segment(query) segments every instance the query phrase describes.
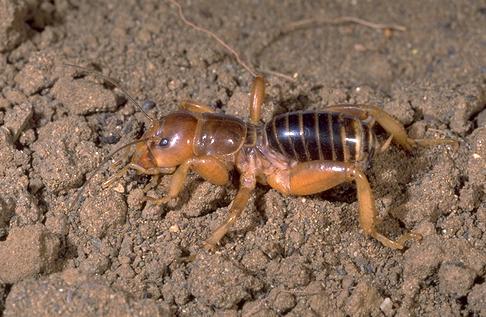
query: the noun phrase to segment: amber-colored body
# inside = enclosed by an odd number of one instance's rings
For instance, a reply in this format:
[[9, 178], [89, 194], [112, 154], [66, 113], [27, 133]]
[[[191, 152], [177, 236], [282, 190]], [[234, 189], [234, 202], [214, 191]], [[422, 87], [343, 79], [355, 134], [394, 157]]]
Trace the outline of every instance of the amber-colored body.
[[[205, 242], [205, 248], [213, 249], [220, 241], [245, 208], [251, 194], [257, 183], [267, 184], [285, 195], [307, 195], [321, 192], [346, 182], [356, 182], [359, 207], [359, 219], [364, 232], [378, 240], [384, 245], [396, 249], [402, 249], [406, 240], [422, 238], [419, 234], [407, 233], [393, 241], [376, 231], [376, 209], [373, 194], [363, 170], [377, 148], [384, 150], [392, 140], [409, 150], [416, 145], [451, 144], [451, 140], [415, 140], [408, 137], [404, 128], [399, 122], [377, 107], [366, 105], [341, 105], [328, 107], [322, 112], [300, 112], [288, 113], [277, 116], [267, 123], [261, 122], [261, 108], [264, 97], [264, 79], [258, 76], [253, 85], [250, 98], [250, 121], [246, 122], [232, 116], [215, 113], [210, 107], [194, 102], [183, 102], [180, 110], [168, 115], [152, 125], [135, 147], [130, 163], [104, 184], [110, 184], [130, 167], [142, 173], [155, 175], [173, 172], [170, 188], [167, 196], [159, 199], [146, 198], [157, 204], [165, 203], [178, 196], [183, 187], [189, 169], [213, 184], [224, 185], [229, 182], [229, 170], [236, 168], [240, 174], [240, 187], [230, 209], [228, 217]], [[379, 148], [371, 126], [377, 121], [391, 136], [384, 146]]]

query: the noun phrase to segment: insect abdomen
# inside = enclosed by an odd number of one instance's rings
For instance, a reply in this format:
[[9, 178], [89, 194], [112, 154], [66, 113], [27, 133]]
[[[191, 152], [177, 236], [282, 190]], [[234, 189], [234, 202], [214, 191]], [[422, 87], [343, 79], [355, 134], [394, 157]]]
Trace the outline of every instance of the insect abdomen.
[[358, 162], [369, 159], [373, 155], [376, 139], [372, 130], [366, 123], [353, 116], [335, 112], [291, 112], [276, 116], [266, 124], [265, 129], [268, 142], [271, 148], [281, 153], [287, 157], [302, 162], [316, 160], [323, 160], [347, 162]]

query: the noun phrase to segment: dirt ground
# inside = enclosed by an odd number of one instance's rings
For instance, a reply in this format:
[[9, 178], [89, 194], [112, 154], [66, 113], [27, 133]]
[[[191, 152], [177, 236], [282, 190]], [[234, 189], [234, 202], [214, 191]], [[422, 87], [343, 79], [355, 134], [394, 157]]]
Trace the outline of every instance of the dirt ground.
[[[180, 1], [188, 18], [218, 34], [267, 76], [267, 95], [263, 115], [266, 121], [276, 113], [304, 109], [321, 109], [336, 103], [370, 103], [378, 105], [402, 121], [412, 137], [452, 138], [460, 142], [458, 150], [447, 146], [416, 149], [410, 154], [396, 147], [376, 156], [367, 174], [374, 190], [380, 221], [379, 230], [392, 238], [410, 230], [423, 234], [423, 241], [409, 243], [404, 251], [392, 250], [365, 236], [358, 223], [355, 187], [351, 183], [318, 195], [288, 198], [265, 186], [258, 186], [245, 212], [214, 254], [202, 250], [201, 243], [224, 219], [238, 184], [218, 188], [191, 174], [181, 198], [160, 208], [142, 202], [143, 190], [150, 185], [150, 177], [131, 173], [110, 188], [103, 189], [100, 184], [118, 170], [108, 164], [90, 180], [78, 207], [71, 206], [82, 186], [109, 152], [141, 136], [150, 121], [117, 90], [92, 75], [86, 76], [63, 64], [67, 62], [94, 68], [118, 80], [140, 102], [154, 100], [143, 105], [150, 115], [158, 118], [175, 110], [183, 99], [196, 99], [224, 113], [248, 117], [248, 91], [253, 78], [218, 43], [182, 23], [174, 5], [159, 0], [83, 1], [0, 0], [0, 316], [168, 316], [486, 316], [486, 43], [486, 3], [482, 1], [218, 1]], [[322, 19], [349, 15], [374, 22], [406, 26], [406, 31], [387, 32], [356, 24], [314, 24], [288, 30], [291, 23], [309, 18]], [[160, 197], [168, 188], [170, 175], [148, 194]], [[272, 71], [294, 76], [295, 82], [273, 75]]]

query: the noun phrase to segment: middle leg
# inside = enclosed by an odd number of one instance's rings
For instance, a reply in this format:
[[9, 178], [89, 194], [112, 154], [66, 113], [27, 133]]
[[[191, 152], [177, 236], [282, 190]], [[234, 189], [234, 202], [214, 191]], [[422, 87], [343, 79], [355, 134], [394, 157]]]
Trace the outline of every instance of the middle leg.
[[250, 119], [253, 124], [258, 124], [261, 118], [261, 107], [263, 103], [265, 96], [265, 83], [263, 77], [257, 76], [254, 81], [252, 87], [250, 95]]
[[254, 175], [248, 175], [242, 174], [240, 177], [240, 187], [238, 192], [230, 207], [229, 214], [226, 220], [220, 226], [216, 228], [208, 239], [204, 242], [203, 246], [206, 250], [211, 251], [215, 249], [217, 245], [220, 241], [226, 234], [239, 217], [245, 208], [247, 204], [251, 194], [256, 184], [256, 180]]
[[205, 104], [192, 100], [184, 100], [179, 106], [180, 109], [183, 109], [191, 112], [200, 113], [212, 113], [215, 111], [211, 107]]

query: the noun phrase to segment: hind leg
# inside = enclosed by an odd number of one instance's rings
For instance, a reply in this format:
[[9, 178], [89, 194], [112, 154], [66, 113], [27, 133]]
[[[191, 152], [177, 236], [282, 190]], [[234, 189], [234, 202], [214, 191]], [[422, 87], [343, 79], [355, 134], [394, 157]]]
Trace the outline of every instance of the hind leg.
[[376, 209], [374, 197], [368, 181], [364, 173], [352, 164], [330, 161], [310, 161], [312, 162], [301, 163], [290, 169], [281, 171], [271, 176], [267, 179], [270, 186], [285, 194], [296, 195], [306, 195], [318, 193], [329, 189], [346, 182], [354, 181], [357, 186], [357, 193], [359, 208], [359, 218], [361, 226], [366, 234], [371, 236], [386, 246], [395, 249], [403, 249], [405, 241], [412, 240], [417, 240], [422, 239], [420, 235], [412, 233], [406, 233], [394, 241], [386, 237], [377, 231], [376, 226]]
[[[414, 147], [418, 145], [423, 146], [431, 146], [444, 144], [449, 145], [457, 145], [456, 141], [449, 139], [415, 139], [409, 138], [404, 126], [389, 114], [383, 110], [373, 105], [334, 105], [326, 108], [326, 111], [332, 111], [346, 113], [353, 115], [364, 121], [371, 118], [377, 121], [380, 126], [392, 136], [393, 140], [404, 148], [409, 151]], [[385, 150], [389, 145], [385, 145], [382, 149]]]

